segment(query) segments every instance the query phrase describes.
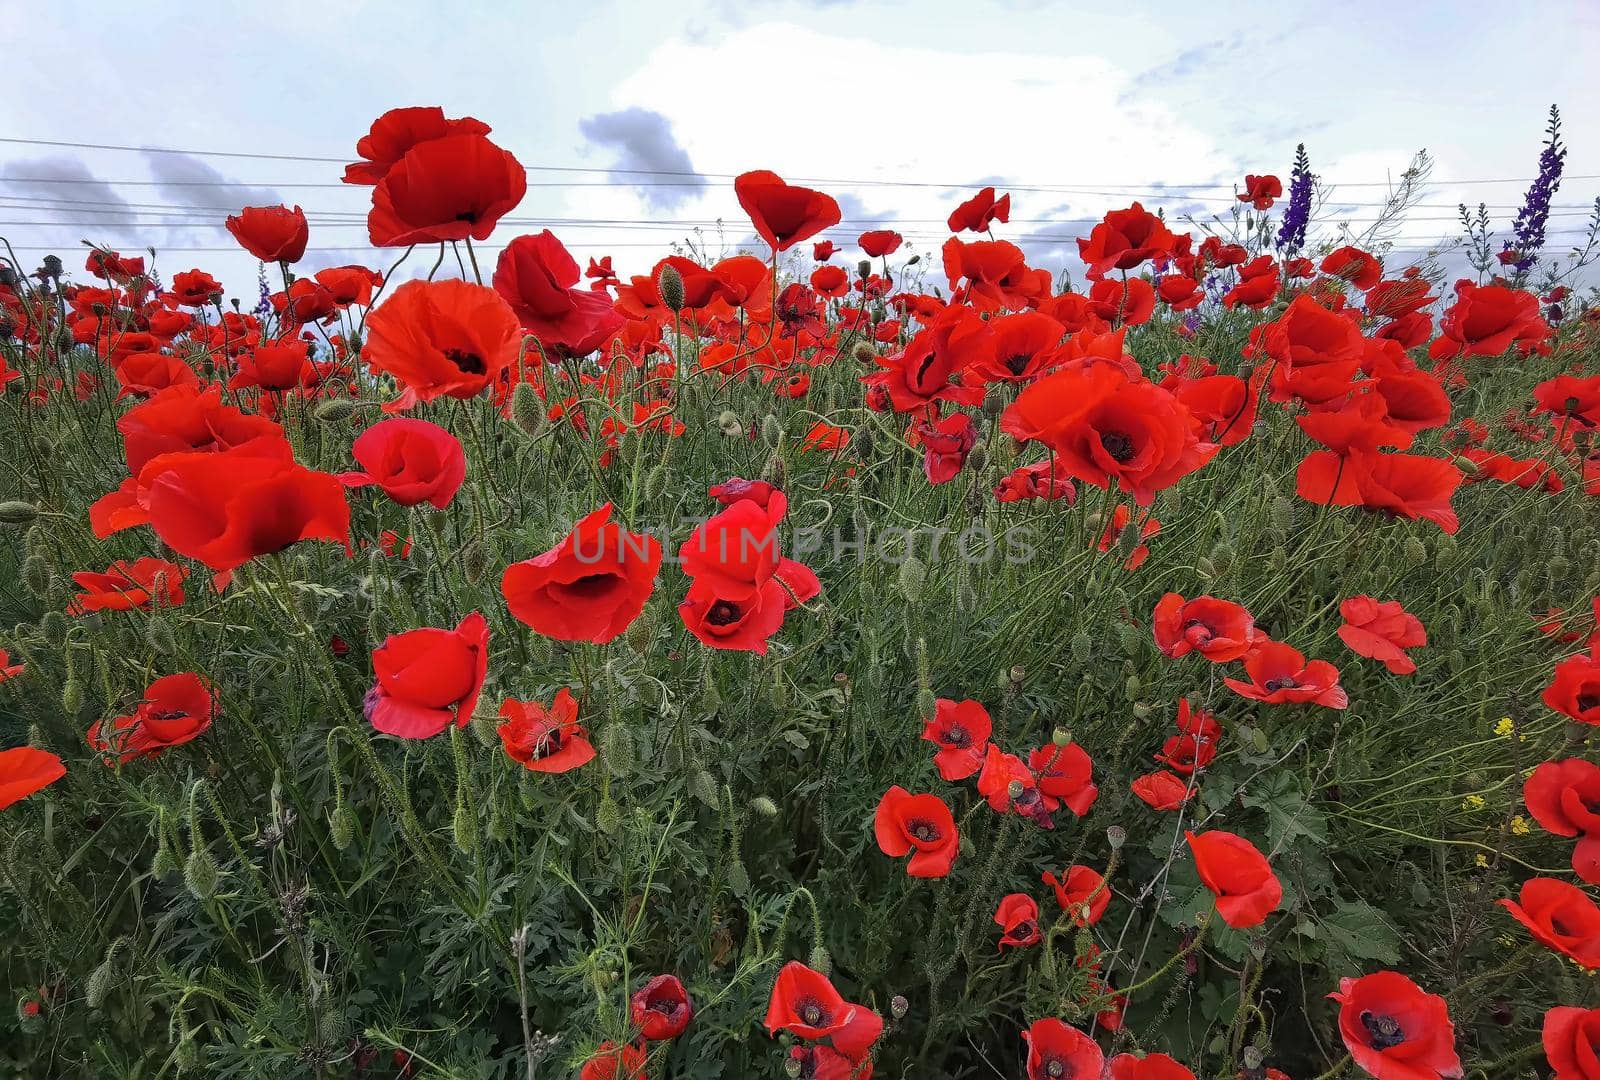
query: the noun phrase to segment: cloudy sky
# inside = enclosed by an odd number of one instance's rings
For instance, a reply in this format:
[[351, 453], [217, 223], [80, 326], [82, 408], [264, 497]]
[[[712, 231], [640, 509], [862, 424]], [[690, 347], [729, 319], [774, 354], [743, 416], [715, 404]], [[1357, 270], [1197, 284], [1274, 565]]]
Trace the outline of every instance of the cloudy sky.
[[[11, 90], [0, 140], [0, 232], [30, 267], [50, 249], [80, 268], [82, 238], [130, 251], [154, 245], [161, 273], [205, 266], [252, 304], [256, 266], [233, 247], [220, 219], [239, 206], [279, 202], [302, 205], [313, 222], [307, 268], [356, 262], [385, 267], [392, 254], [365, 247], [370, 189], [339, 185], [340, 166], [376, 115], [396, 105], [428, 104], [485, 121], [530, 170], [529, 195], [489, 245], [548, 226], [581, 258], [610, 254], [621, 273], [644, 272], [676, 240], [720, 256], [750, 236], [728, 178], [753, 167], [810, 180], [840, 200], [846, 221], [829, 235], [842, 245], [866, 228], [891, 224], [924, 252], [944, 240], [943, 218], [975, 186], [991, 181], [1013, 192], [1013, 222], [997, 234], [1025, 243], [1034, 264], [1079, 272], [1071, 242], [1105, 211], [1138, 199], [1176, 219], [1229, 214], [1232, 187], [1245, 172], [1287, 174], [1299, 141], [1330, 191], [1324, 235], [1342, 220], [1358, 236], [1373, 227], [1390, 185], [1424, 147], [1433, 158], [1432, 185], [1391, 236], [1400, 262], [1457, 233], [1456, 203], [1486, 203], [1504, 235], [1536, 168], [1548, 105], [1562, 105], [1570, 153], [1550, 224], [1553, 248], [1577, 241], [1600, 189], [1600, 73], [1577, 58], [1600, 55], [1600, 6], [1589, 0], [1519, 3], [1347, 0], [1321, 5], [1144, 0], [1092, 6], [1032, 0], [924, 0], [920, 3], [688, 0], [425, 4], [402, 0], [282, 0], [271, 5], [0, 1]], [[43, 145], [18, 140], [184, 150], [180, 153]]]

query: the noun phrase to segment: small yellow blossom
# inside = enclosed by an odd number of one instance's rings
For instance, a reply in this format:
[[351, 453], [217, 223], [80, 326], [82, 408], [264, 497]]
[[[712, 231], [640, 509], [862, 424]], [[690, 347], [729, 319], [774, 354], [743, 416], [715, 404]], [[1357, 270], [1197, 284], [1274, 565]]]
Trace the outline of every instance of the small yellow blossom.
[[1510, 717], [1508, 716], [1500, 719], [1496, 724], [1494, 728], [1495, 735], [1502, 737], [1510, 737], [1514, 731], [1514, 725]]
[[1462, 809], [1468, 811], [1474, 811], [1481, 810], [1485, 805], [1484, 797], [1474, 794], [1465, 797], [1462, 802]]
[[1487, 857], [1483, 854], [1480, 853], [1475, 856], [1475, 865], [1480, 868], [1485, 868], [1489, 865]]
[[1531, 828], [1527, 820], [1521, 814], [1513, 817], [1510, 823], [1511, 831], [1514, 835], [1520, 836], [1527, 835], [1531, 832]]

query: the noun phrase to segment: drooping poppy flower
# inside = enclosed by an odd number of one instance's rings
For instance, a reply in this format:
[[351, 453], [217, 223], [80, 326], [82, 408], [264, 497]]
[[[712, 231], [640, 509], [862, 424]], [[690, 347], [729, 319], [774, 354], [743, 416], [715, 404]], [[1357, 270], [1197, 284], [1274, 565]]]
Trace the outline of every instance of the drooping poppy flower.
[[874, 816], [874, 834], [880, 850], [893, 859], [912, 854], [906, 868], [909, 876], [919, 878], [941, 878], [948, 875], [959, 849], [960, 839], [952, 813], [945, 802], [934, 794], [913, 794], [896, 785], [889, 788], [881, 798]]
[[0, 750], [0, 811], [5, 809], [52, 784], [66, 774], [66, 769], [58, 756], [47, 751], [26, 746]]
[[486, 619], [476, 611], [465, 617], [454, 629], [423, 628], [390, 635], [371, 655], [377, 683], [368, 693], [364, 704], [367, 718], [379, 732], [409, 739], [429, 738], [453, 723], [463, 728], [470, 720], [487, 674], [489, 629]]
[[1547, 707], [1577, 722], [1600, 726], [1600, 643], [1597, 643], [1590, 656], [1581, 654], [1567, 658], [1555, 666], [1552, 680], [1542, 693], [1541, 699]]
[[774, 982], [764, 1023], [770, 1035], [781, 1029], [803, 1039], [819, 1039], [837, 1034], [854, 1019], [857, 1007], [846, 1002], [826, 976], [797, 961], [789, 961], [779, 972]]
[[[1115, 509], [1111, 519], [1106, 525], [1096, 545], [1099, 551], [1108, 552], [1114, 549], [1125, 550], [1123, 539], [1132, 528], [1137, 539], [1143, 541], [1159, 534], [1161, 527], [1159, 520], [1146, 513], [1141, 513], [1137, 522], [1133, 521], [1132, 512], [1126, 504], [1119, 504]], [[1151, 550], [1147, 544], [1140, 542], [1134, 544], [1125, 559], [1124, 566], [1129, 572], [1136, 570], [1148, 559]]]
[[1554, 1071], [1554, 1080], [1600, 1080], [1600, 1009], [1587, 1009], [1570, 1006], [1557, 1006], [1546, 1011], [1542, 1025], [1542, 1043], [1547, 1062]]
[[488, 239], [501, 218], [517, 206], [526, 193], [526, 171], [516, 157], [480, 134], [460, 133], [416, 143], [377, 181], [368, 218], [369, 241], [378, 247]]
[[831, 196], [809, 189], [787, 184], [775, 172], [756, 170], [739, 175], [733, 183], [739, 204], [750, 217], [757, 234], [778, 253], [839, 223], [842, 216], [837, 202]]
[[726, 481], [712, 486], [708, 491], [708, 495], [726, 507], [743, 500], [755, 501], [761, 507], [766, 508], [774, 495], [778, 493], [778, 489], [771, 483], [761, 480], [751, 481], [736, 476]]
[[171, 548], [216, 570], [231, 570], [257, 557], [277, 553], [301, 541], [317, 540], [341, 543], [349, 550], [349, 506], [338, 478], [308, 469], [292, 461], [286, 444], [250, 445], [218, 453], [182, 454], [170, 458], [149, 490], [149, 521], [156, 534]]
[[1238, 201], [1249, 203], [1257, 210], [1265, 210], [1270, 208], [1276, 199], [1282, 197], [1283, 193], [1282, 183], [1278, 177], [1271, 175], [1258, 175], [1246, 174], [1244, 186], [1245, 190], [1237, 195]]
[[[1347, 245], [1334, 250], [1324, 257], [1320, 265], [1322, 272], [1348, 281], [1355, 289], [1365, 292], [1374, 288], [1382, 278], [1383, 268], [1378, 259], [1356, 247]], [[1385, 307], [1378, 311], [1372, 311], [1373, 297], [1368, 297], [1369, 313], [1392, 315], [1391, 308]], [[1422, 292], [1426, 292], [1425, 281]]]
[[153, 605], [159, 607], [181, 605], [185, 597], [183, 584], [188, 572], [184, 567], [166, 560], [148, 557], [132, 561], [116, 560], [103, 572], [80, 572], [72, 574], [72, 580], [81, 591], [69, 607], [68, 614], [79, 615], [93, 611], [146, 609]]
[[840, 249], [831, 241], [825, 240], [817, 242], [813, 245], [813, 259], [819, 262], [826, 262]]
[[1600, 375], [1582, 377], [1565, 374], [1540, 383], [1534, 388], [1535, 414], [1544, 413], [1560, 418], [1560, 422], [1571, 428], [1592, 429], [1600, 428]]
[[1573, 850], [1571, 861], [1574, 872], [1587, 883], [1600, 885], [1600, 814], [1591, 808], [1600, 807], [1600, 766], [1580, 758], [1568, 758], [1563, 760], [1540, 763], [1524, 781], [1523, 799], [1530, 813], [1543, 828], [1559, 836], [1579, 838]]
[[1141, 506], [1150, 505], [1156, 493], [1205, 465], [1219, 451], [1217, 445], [1200, 441], [1200, 423], [1171, 393], [1142, 378], [1132, 378], [1117, 365], [1095, 364], [1064, 368], [1028, 386], [1002, 415], [1001, 429], [1022, 441], [1040, 440], [1056, 452], [1056, 463], [1067, 475], [1102, 488], [1114, 482]]
[[645, 1070], [648, 1060], [648, 1053], [645, 1047], [636, 1043], [628, 1043], [620, 1046], [608, 1041], [601, 1043], [580, 1070], [579, 1080], [647, 1080]]
[[422, 419], [397, 417], [382, 421], [366, 429], [354, 442], [351, 453], [364, 470], [341, 473], [338, 478], [348, 487], [355, 488], [376, 484], [391, 500], [404, 507], [426, 502], [438, 509], [447, 508], [464, 479], [466, 467], [465, 453], [458, 439], [443, 428]]
[[377, 185], [393, 165], [418, 143], [457, 134], [488, 135], [490, 126], [470, 117], [447, 119], [439, 106], [415, 106], [391, 109], [377, 118], [366, 135], [357, 142], [356, 153], [363, 160], [346, 165], [342, 181], [354, 185]]
[[1341, 601], [1339, 611], [1345, 623], [1338, 630], [1339, 637], [1353, 651], [1360, 655], [1383, 662], [1390, 672], [1401, 675], [1414, 673], [1418, 667], [1405, 650], [1427, 645], [1427, 635], [1419, 619], [1405, 610], [1399, 601], [1378, 601], [1368, 596], [1360, 595]]
[[1592, 970], [1600, 969], [1600, 907], [1580, 888], [1555, 878], [1535, 877], [1523, 882], [1517, 902], [1504, 898], [1497, 901], [1542, 944], [1569, 957], [1585, 968]]
[[982, 189], [974, 196], [958, 205], [948, 218], [947, 225], [950, 231], [958, 233], [965, 230], [984, 232], [990, 229], [994, 221], [1005, 223], [1009, 222], [1010, 194], [996, 198], [996, 188], [989, 186]]
[[921, 738], [940, 747], [933, 760], [942, 779], [953, 782], [966, 779], [981, 769], [992, 732], [992, 721], [987, 711], [979, 702], [969, 699], [958, 702], [941, 698], [936, 700], [935, 716], [925, 724]]
[[1097, 1080], [1104, 1072], [1104, 1056], [1098, 1045], [1086, 1034], [1054, 1017], [1046, 1017], [1032, 1023], [1023, 1036], [1028, 1049], [1027, 1066], [1027, 1080], [1060, 1080], [1064, 1078], [1082, 1078], [1086, 1080]]
[[858, 244], [866, 255], [871, 258], [884, 257], [897, 251], [903, 242], [902, 235], [893, 230], [885, 229], [881, 230], [873, 230], [862, 233], [858, 240]]
[[1302, 461], [1296, 472], [1296, 494], [1307, 501], [1321, 505], [1356, 506], [1406, 520], [1430, 520], [1450, 535], [1459, 530], [1459, 519], [1451, 503], [1465, 476], [1451, 461], [1421, 455], [1379, 453], [1359, 450], [1343, 456], [1330, 451], [1312, 451]]
[[1130, 785], [1132, 792], [1154, 810], [1165, 812], [1179, 809], [1187, 802], [1192, 793], [1191, 785], [1181, 777], [1169, 771], [1161, 770], [1135, 778]]
[[1456, 283], [1456, 302], [1445, 310], [1439, 325], [1440, 335], [1429, 347], [1429, 356], [1435, 360], [1477, 356], [1499, 356], [1515, 346], [1526, 351], [1541, 344], [1553, 332], [1542, 316], [1538, 297], [1532, 293], [1500, 285], [1481, 286], [1464, 279]]
[[1155, 643], [1165, 656], [1176, 658], [1193, 651], [1213, 662], [1228, 662], [1244, 656], [1253, 646], [1259, 635], [1250, 612], [1241, 605], [1209, 596], [1200, 596], [1188, 601], [1178, 593], [1166, 593], [1156, 605], [1151, 619]]
[[1002, 898], [992, 919], [1004, 932], [998, 941], [997, 952], [1007, 947], [1016, 948], [1037, 944], [1041, 939], [1038, 903], [1025, 893], [1012, 893]]
[[246, 207], [236, 215], [230, 215], [225, 222], [227, 229], [244, 249], [262, 262], [295, 263], [303, 257], [308, 241], [308, 224], [304, 213], [298, 205], [292, 209], [279, 205], [266, 207]]
[[494, 290], [467, 282], [453, 279], [434, 282], [416, 280], [405, 283], [370, 314], [362, 357], [373, 370], [393, 376], [405, 389], [403, 397], [385, 409], [392, 412], [441, 397], [472, 398], [499, 381], [503, 372], [517, 362], [522, 337], [516, 315]]
[[608, 502], [579, 521], [560, 544], [538, 556], [506, 567], [500, 586], [513, 616], [543, 635], [561, 640], [602, 644], [618, 637], [640, 615], [652, 592], [663, 554], [660, 543], [651, 536], [627, 532], [621, 525], [610, 521], [612, 506]]
[[1053, 872], [1045, 872], [1041, 880], [1053, 890], [1063, 911], [1071, 916], [1076, 926], [1095, 925], [1101, 918], [1110, 904], [1111, 890], [1100, 873], [1085, 865], [1072, 865], [1059, 880]]
[[154, 758], [167, 749], [190, 742], [212, 726], [216, 704], [216, 691], [208, 680], [193, 673], [179, 673], [158, 679], [147, 687], [133, 713], [113, 718], [108, 726], [97, 720], [87, 732], [87, 742], [97, 752], [116, 755], [123, 763], [145, 757]]
[[1056, 501], [1064, 499], [1069, 507], [1076, 502], [1076, 488], [1050, 460], [1027, 466], [1019, 467], [1001, 479], [993, 491], [997, 500], [1002, 503], [1030, 500]]
[[1194, 1073], [1168, 1055], [1161, 1053], [1150, 1053], [1141, 1058], [1124, 1052], [1109, 1062], [1109, 1080], [1195, 1080]]
[[577, 287], [581, 278], [578, 264], [558, 238], [547, 229], [537, 234], [516, 237], [501, 251], [493, 278], [493, 287], [515, 313], [524, 331], [537, 337], [548, 353], [558, 351], [577, 356], [595, 351], [620, 330], [625, 320], [615, 311], [607, 294]]
[[1244, 666], [1250, 682], [1227, 677], [1225, 684], [1242, 696], [1266, 703], [1312, 703], [1335, 709], [1348, 707], [1348, 695], [1338, 683], [1338, 669], [1328, 661], [1314, 660], [1308, 663], [1299, 651], [1284, 643], [1268, 641], [1260, 644], [1258, 649], [1244, 658]]
[[633, 1022], [643, 1038], [654, 1041], [674, 1038], [684, 1033], [695, 1011], [686, 990], [676, 975], [662, 974], [653, 978], [630, 997], [630, 1009]]
[[1339, 1031], [1355, 1063], [1378, 1080], [1435, 1080], [1462, 1077], [1463, 1071], [1455, 1046], [1455, 1033], [1444, 998], [1424, 991], [1406, 976], [1394, 971], [1381, 971], [1355, 979], [1341, 978], [1340, 990], [1327, 996], [1340, 1004]]
[[1130, 270], [1146, 260], [1164, 257], [1172, 253], [1178, 241], [1159, 217], [1144, 210], [1140, 203], [1134, 202], [1130, 208], [1108, 212], [1103, 220], [1092, 229], [1089, 238], [1077, 240], [1080, 257], [1087, 265], [1090, 278], [1099, 278], [1113, 269]]
[[1089, 812], [1098, 794], [1098, 787], [1092, 782], [1092, 760], [1087, 752], [1076, 743], [1068, 742], [1063, 745], [1052, 742], [1031, 751], [1027, 763], [1034, 776], [1046, 812], [1053, 812], [1063, 803], [1075, 816], [1081, 817]]
[[1218, 914], [1229, 927], [1244, 929], [1260, 925], [1281, 903], [1283, 892], [1281, 883], [1260, 851], [1246, 839], [1226, 831], [1214, 830], [1199, 834], [1186, 830], [1185, 837], [1194, 856], [1196, 869], [1203, 885], [1215, 895]]
[[957, 412], [932, 420], [917, 420], [911, 429], [924, 450], [924, 474], [930, 484], [936, 485], [952, 481], [959, 475], [968, 455], [977, 443], [977, 431], [969, 415]]
[[576, 769], [594, 758], [595, 750], [584, 727], [577, 720], [578, 706], [570, 691], [564, 687], [558, 690], [549, 709], [537, 701], [504, 700], [498, 714], [505, 720], [497, 728], [505, 753], [530, 771], [557, 774]]

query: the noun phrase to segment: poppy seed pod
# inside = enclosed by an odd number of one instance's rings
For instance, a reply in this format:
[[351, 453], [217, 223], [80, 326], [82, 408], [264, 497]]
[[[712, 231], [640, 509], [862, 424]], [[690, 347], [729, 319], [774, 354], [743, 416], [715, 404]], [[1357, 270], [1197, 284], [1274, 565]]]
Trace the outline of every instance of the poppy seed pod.
[[870, 260], [864, 259], [859, 261], [857, 268], [859, 277], [864, 280], [870, 277], [872, 273], [872, 264]]
[[663, 265], [658, 275], [656, 284], [664, 306], [676, 314], [682, 311], [685, 305], [685, 292], [683, 278], [677, 269], [669, 263]]
[[1125, 829], [1118, 825], [1107, 826], [1106, 833], [1107, 841], [1112, 850], [1120, 849], [1125, 843], [1127, 834]]
[[852, 351], [852, 355], [856, 361], [864, 365], [871, 365], [875, 363], [878, 354], [871, 344], [862, 341], [856, 343]]
[[904, 996], [897, 994], [891, 999], [890, 1006], [891, 1016], [897, 1020], [903, 1019], [907, 1014], [909, 1010], [909, 1003]]

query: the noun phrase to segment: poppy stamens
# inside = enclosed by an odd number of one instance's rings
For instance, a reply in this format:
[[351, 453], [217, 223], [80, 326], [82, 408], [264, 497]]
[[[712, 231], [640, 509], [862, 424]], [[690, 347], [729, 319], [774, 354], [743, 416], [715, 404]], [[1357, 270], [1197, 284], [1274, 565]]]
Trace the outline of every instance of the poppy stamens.
[[1112, 458], [1119, 464], [1126, 464], [1132, 460], [1135, 455], [1135, 447], [1131, 438], [1120, 432], [1109, 431], [1101, 433], [1100, 437], [1101, 445]]
[[1372, 1049], [1386, 1050], [1405, 1043], [1405, 1035], [1399, 1024], [1393, 1017], [1386, 1015], [1375, 1015], [1369, 1012], [1363, 1012], [1359, 1018], [1367, 1031]]

